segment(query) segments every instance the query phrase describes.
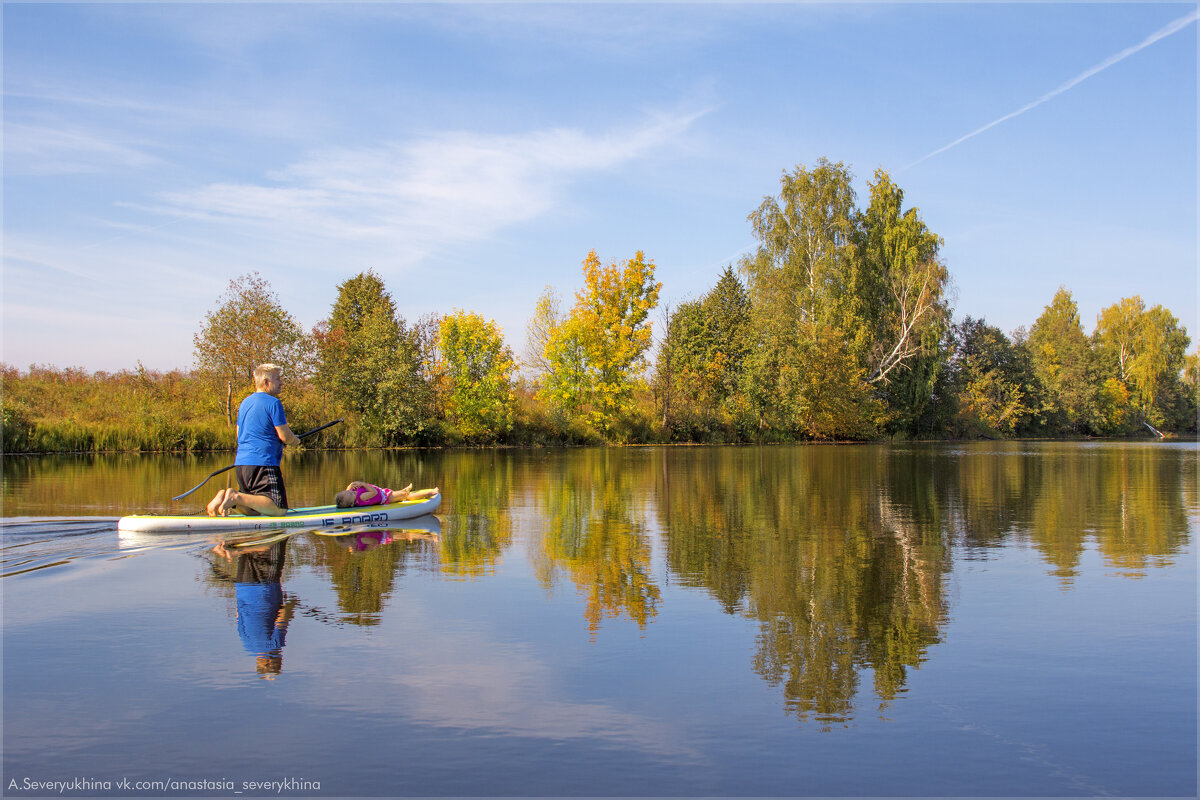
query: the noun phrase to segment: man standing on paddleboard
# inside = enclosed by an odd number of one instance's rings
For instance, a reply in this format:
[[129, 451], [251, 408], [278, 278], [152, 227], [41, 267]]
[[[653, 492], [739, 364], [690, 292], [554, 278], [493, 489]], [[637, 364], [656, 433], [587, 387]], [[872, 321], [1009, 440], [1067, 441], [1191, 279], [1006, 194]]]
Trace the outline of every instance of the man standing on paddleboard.
[[246, 514], [282, 515], [289, 506], [280, 467], [284, 444], [298, 444], [300, 440], [290, 429], [282, 403], [278, 398], [282, 388], [281, 366], [263, 363], [254, 369], [255, 392], [240, 403], [237, 419], [237, 452], [235, 468], [240, 490], [226, 489], [220, 490], [207, 507], [209, 515], [228, 515], [230, 508]]

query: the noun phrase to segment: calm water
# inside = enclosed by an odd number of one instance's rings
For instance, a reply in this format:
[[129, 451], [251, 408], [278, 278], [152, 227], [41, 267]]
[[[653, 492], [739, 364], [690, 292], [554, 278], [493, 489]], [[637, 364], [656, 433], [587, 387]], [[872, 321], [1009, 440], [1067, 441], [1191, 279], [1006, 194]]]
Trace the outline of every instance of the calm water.
[[440, 514], [399, 528], [323, 536], [308, 532], [250, 549], [204, 535], [127, 538], [114, 530], [121, 512], [199, 510], [224, 476], [177, 505], [164, 502], [229, 460], [147, 456], [6, 458], [3, 467], [3, 778], [8, 796], [319, 795], [1030, 796], [1197, 794], [1197, 446], [1193, 443], [993, 443], [976, 445], [735, 448], [645, 448], [560, 451], [307, 453], [284, 463], [294, 505], [322, 503], [351, 479], [443, 488]]

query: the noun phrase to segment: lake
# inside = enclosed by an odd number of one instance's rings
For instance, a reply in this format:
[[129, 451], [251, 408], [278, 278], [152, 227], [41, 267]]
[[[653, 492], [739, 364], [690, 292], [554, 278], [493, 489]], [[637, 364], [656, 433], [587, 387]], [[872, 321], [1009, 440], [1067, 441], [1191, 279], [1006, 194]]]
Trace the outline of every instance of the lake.
[[297, 453], [284, 460], [289, 496], [295, 506], [323, 503], [352, 479], [443, 489], [438, 517], [242, 547], [229, 535], [118, 536], [115, 521], [122, 513], [200, 511], [227, 475], [177, 504], [167, 501], [233, 459], [228, 454], [200, 457], [146, 455], [6, 457], [3, 466], [3, 778], [7, 796], [1196, 796], [1198, 445], [1173, 442], [990, 442], [962, 444]]

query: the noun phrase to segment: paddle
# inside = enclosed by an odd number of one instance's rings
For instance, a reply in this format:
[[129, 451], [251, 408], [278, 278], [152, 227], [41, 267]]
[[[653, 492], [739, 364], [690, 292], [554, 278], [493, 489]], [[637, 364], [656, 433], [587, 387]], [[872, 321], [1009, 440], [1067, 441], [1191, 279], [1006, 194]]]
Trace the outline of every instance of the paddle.
[[[234, 468], [235, 465], [230, 465], [211, 473], [198, 484], [196, 486], [181, 494], [172, 498], [173, 501], [181, 499], [200, 489], [208, 480], [217, 475]], [[303, 433], [299, 434], [297, 438], [302, 439], [317, 433], [325, 429], [342, 422], [345, 418], [340, 418]]]

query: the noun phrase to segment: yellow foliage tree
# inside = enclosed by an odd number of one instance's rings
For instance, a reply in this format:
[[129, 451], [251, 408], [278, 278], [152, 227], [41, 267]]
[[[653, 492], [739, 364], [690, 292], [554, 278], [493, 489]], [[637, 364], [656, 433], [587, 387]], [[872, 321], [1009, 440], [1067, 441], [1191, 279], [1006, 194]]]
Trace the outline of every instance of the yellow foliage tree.
[[557, 318], [551, 289], [539, 303], [530, 331], [537, 330], [536, 340], [542, 343], [540, 396], [562, 410], [584, 417], [608, 438], [619, 435], [620, 427], [632, 412], [634, 387], [645, 365], [645, 355], [652, 342], [650, 312], [656, 307], [662, 284], [654, 280], [654, 263], [640, 251], [624, 262], [603, 265], [593, 249], [583, 262], [584, 287], [576, 293], [574, 306], [564, 319]]
[[656, 307], [662, 284], [654, 280], [655, 265], [640, 251], [621, 264], [614, 262], [604, 268], [593, 249], [583, 263], [585, 286], [577, 295], [572, 315], [578, 322], [580, 338], [592, 375], [592, 422], [606, 433], [613, 433], [622, 418], [631, 413], [634, 382], [645, 365], [645, 354], [652, 342], [650, 312]]
[[447, 388], [446, 411], [448, 419], [465, 439], [471, 441], [491, 441], [512, 429], [514, 402], [511, 379], [516, 366], [511, 351], [505, 344], [499, 325], [475, 313], [458, 310], [441, 320], [439, 342]]
[[1168, 310], [1159, 305], [1147, 309], [1143, 300], [1136, 295], [1102, 310], [1097, 319], [1094, 345], [1102, 367], [1128, 389], [1132, 412], [1157, 427], [1172, 422], [1186, 402], [1181, 381], [1186, 352], [1190, 341], [1185, 330]]

